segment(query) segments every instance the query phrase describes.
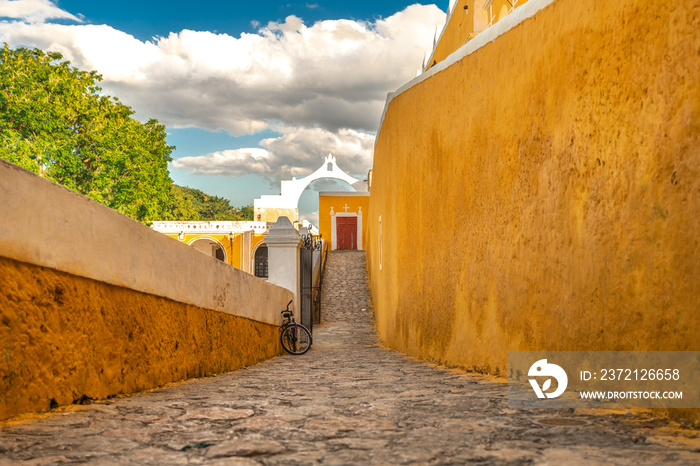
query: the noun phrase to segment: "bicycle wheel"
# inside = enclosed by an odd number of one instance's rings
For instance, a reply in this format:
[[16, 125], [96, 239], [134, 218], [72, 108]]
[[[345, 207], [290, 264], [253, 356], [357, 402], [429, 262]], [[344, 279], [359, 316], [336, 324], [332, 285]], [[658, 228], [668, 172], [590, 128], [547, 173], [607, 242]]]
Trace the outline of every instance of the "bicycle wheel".
[[280, 339], [281, 343], [285, 351], [294, 355], [300, 355], [305, 353], [309, 350], [312, 343], [312, 339], [309, 331], [303, 326], [298, 324], [296, 325], [289, 325], [281, 332]]

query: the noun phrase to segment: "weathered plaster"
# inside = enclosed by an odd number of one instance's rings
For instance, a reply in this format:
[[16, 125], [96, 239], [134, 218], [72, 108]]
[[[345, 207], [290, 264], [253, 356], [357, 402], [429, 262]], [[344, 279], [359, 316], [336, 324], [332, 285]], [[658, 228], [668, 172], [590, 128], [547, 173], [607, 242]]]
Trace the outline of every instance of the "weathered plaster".
[[[391, 98], [376, 143], [370, 206], [368, 259], [378, 329], [386, 344], [419, 357], [466, 369], [505, 374], [508, 350], [699, 350], [700, 244], [700, 58], [699, 10], [698, 3], [631, 0], [604, 3], [557, 0], [506, 32], [411, 83]], [[530, 1], [522, 8], [536, 8], [541, 2]], [[382, 237], [380, 268], [379, 224]]]

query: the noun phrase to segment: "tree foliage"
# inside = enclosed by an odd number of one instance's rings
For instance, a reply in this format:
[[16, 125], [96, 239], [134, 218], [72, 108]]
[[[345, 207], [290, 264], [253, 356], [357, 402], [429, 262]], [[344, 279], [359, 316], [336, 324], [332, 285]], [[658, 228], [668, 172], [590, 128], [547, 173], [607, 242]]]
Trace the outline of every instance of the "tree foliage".
[[173, 202], [167, 219], [174, 220], [230, 221], [236, 221], [253, 220], [253, 206], [247, 206], [239, 208], [231, 206], [228, 200], [215, 196], [211, 196], [197, 189], [173, 185]]
[[231, 206], [226, 199], [208, 195], [199, 190], [173, 185], [167, 167], [174, 147], [167, 145], [165, 127], [152, 119], [143, 124], [132, 117], [133, 110], [115, 98], [101, 94], [101, 88], [97, 85], [102, 79], [98, 73], [81, 71], [62, 60], [61, 54], [26, 48], [10, 49], [6, 43], [0, 52], [0, 157], [76, 191], [145, 224], [155, 220], [253, 220], [253, 209], [251, 205], [239, 209]]
[[139, 221], [146, 222], [163, 217], [173, 203], [171, 191], [172, 182], [167, 167], [173, 147], [166, 144], [165, 127], [153, 119], [143, 124], [131, 117], [133, 111], [117, 99], [100, 94], [101, 76], [95, 72], [79, 71], [57, 53], [46, 53], [38, 49], [19, 48], [13, 51], [6, 44], [0, 52], [0, 157], [10, 161], [91, 198]]

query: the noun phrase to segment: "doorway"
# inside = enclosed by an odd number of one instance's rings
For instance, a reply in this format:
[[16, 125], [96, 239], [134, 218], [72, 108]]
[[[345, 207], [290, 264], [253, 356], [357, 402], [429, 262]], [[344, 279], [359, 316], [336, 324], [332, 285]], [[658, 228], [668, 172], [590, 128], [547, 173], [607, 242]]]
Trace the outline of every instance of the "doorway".
[[336, 217], [337, 248], [338, 249], [353, 250], [357, 250], [357, 217]]

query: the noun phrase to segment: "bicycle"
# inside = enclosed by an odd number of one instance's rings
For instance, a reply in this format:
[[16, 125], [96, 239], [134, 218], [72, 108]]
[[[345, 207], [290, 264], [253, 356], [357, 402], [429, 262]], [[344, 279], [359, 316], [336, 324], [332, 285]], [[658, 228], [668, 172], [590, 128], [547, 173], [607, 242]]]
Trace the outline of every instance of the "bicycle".
[[312, 336], [308, 329], [302, 325], [295, 322], [293, 312], [288, 309], [293, 300], [289, 301], [286, 310], [280, 312], [285, 320], [280, 328], [280, 341], [285, 351], [293, 355], [300, 355], [306, 353], [310, 348], [312, 344]]

